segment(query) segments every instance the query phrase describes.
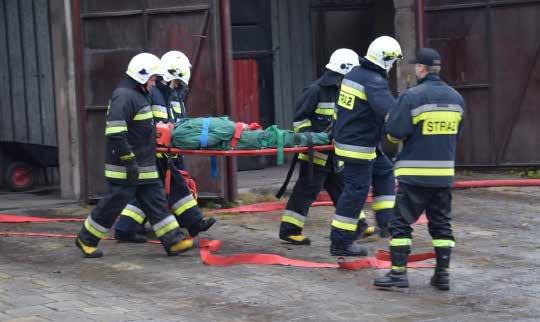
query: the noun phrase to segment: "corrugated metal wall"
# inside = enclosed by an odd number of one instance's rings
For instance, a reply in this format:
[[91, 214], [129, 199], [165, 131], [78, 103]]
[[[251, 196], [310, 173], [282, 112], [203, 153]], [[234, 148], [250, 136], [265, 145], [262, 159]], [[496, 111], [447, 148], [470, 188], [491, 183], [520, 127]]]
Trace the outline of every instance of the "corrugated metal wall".
[[0, 0], [0, 65], [2, 69], [0, 80], [2, 87], [0, 91], [0, 141], [27, 143], [56, 146], [57, 144], [55, 105], [53, 87], [54, 79], [53, 75], [49, 21], [48, 0]]
[[274, 68], [275, 118], [276, 124], [283, 128], [290, 128], [294, 115], [295, 101], [301, 94], [304, 87], [315, 79], [316, 75], [312, 43], [312, 33], [310, 19], [310, 0], [272, 0], [272, 22], [274, 58]]

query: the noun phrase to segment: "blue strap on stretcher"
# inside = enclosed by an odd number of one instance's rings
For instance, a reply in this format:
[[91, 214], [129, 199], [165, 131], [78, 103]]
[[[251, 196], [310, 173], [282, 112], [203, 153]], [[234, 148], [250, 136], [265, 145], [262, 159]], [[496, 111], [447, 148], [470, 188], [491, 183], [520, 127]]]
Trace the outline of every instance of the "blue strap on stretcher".
[[[208, 141], [209, 127], [211, 120], [211, 118], [205, 118], [203, 120], [200, 139], [200, 144], [201, 148], [206, 148], [208, 145]], [[218, 175], [217, 160], [216, 156], [211, 156], [210, 158], [211, 170], [211, 177], [215, 179]]]

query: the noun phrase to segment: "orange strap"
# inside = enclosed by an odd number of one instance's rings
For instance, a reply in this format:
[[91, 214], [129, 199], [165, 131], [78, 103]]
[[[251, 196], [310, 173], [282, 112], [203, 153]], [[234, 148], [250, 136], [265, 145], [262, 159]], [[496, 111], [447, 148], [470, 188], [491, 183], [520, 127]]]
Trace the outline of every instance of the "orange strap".
[[232, 149], [236, 149], [237, 145], [243, 131], [244, 123], [238, 122], [235, 125], [235, 130], [233, 136], [231, 140], [230, 147]]

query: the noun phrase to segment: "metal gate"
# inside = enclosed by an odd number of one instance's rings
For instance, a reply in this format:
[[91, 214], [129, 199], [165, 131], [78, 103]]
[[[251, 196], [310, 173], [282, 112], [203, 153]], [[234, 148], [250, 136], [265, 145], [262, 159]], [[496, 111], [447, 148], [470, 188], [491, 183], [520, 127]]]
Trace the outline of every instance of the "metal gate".
[[[226, 115], [226, 97], [224, 93], [222, 48], [219, 0], [185, 0], [181, 1], [167, 0], [79, 0], [73, 12], [80, 12], [80, 20], [77, 16], [74, 21], [80, 21], [81, 67], [79, 71], [79, 79], [82, 84], [82, 105], [86, 115], [87, 195], [93, 197], [107, 191], [103, 177], [104, 143], [104, 129], [107, 103], [111, 93], [123, 75], [130, 58], [140, 52], [147, 51], [159, 56], [170, 50], [181, 50], [187, 54], [193, 64], [192, 77], [190, 83], [191, 90], [187, 99], [187, 111], [190, 116]], [[190, 172], [197, 181], [204, 195], [215, 197], [226, 197], [227, 187], [225, 172], [225, 161], [218, 162], [220, 178], [212, 179], [209, 175], [210, 164], [207, 158], [189, 157], [187, 161]]]
[[515, 166], [540, 165], [540, 109], [536, 98], [540, 93], [540, 21], [540, 1], [536, 0], [493, 1], [437, 0], [426, 0], [425, 14], [426, 28], [426, 46], [437, 48], [443, 57], [443, 78], [462, 93], [467, 103], [466, 127], [458, 151], [458, 163], [463, 166]]

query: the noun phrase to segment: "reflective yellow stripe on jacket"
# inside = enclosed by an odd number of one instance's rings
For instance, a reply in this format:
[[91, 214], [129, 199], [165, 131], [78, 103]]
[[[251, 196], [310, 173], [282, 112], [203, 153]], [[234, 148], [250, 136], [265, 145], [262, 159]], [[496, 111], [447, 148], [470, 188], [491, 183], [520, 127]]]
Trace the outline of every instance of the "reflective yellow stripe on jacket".
[[128, 131], [127, 124], [125, 121], [107, 121], [105, 131], [105, 135], [108, 135], [117, 133], [126, 132]]
[[152, 110], [152, 114], [154, 118], [168, 119], [168, 117], [167, 110], [165, 106], [157, 105], [152, 105], [151, 110]]
[[334, 147], [336, 155], [352, 159], [367, 160], [372, 160], [376, 158], [376, 147], [367, 147], [352, 145], [344, 144], [334, 141]]
[[455, 176], [454, 161], [430, 161], [408, 160], [404, 160], [396, 162], [395, 167], [395, 177], [404, 176]]
[[139, 121], [151, 119], [153, 118], [153, 114], [150, 106], [146, 106], [138, 111], [134, 118], [135, 121]]
[[319, 102], [316, 109], [315, 110], [315, 114], [327, 116], [333, 116], [335, 109], [335, 103], [333, 102]]
[[294, 122], [293, 121], [293, 126], [294, 132], [298, 132], [302, 129], [307, 127], [311, 127], [312, 125], [311, 120], [307, 119], [305, 119], [300, 121]]
[[[313, 154], [313, 163], [315, 164], [323, 167], [326, 166], [327, 162], [328, 155], [325, 154], [317, 151], [314, 151]], [[306, 161], [310, 162], [308, 154], [301, 153], [298, 155], [298, 159], [305, 161]]]
[[[108, 164], [105, 164], [105, 177], [113, 179], [127, 179], [127, 172], [126, 167]], [[139, 167], [139, 174], [138, 179], [141, 180], [155, 179], [159, 178], [159, 175], [156, 166], [148, 166], [146, 167]]]

